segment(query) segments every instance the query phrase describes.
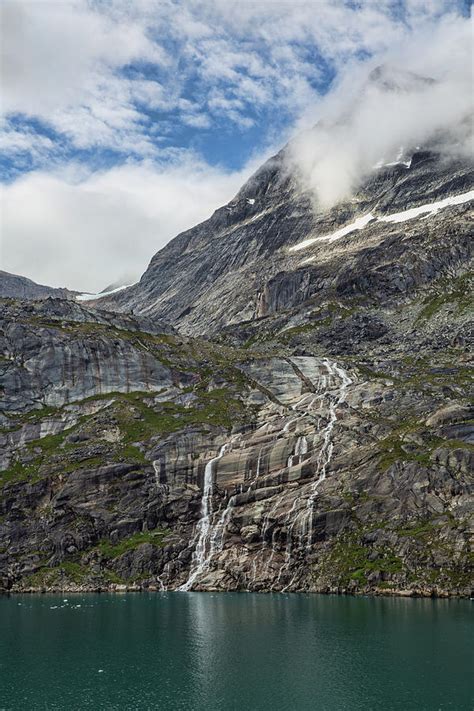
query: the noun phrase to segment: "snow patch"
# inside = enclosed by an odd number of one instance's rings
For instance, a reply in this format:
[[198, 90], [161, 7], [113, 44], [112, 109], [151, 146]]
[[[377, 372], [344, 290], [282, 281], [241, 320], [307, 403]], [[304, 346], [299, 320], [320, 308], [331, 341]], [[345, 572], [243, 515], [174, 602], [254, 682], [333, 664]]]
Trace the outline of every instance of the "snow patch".
[[402, 160], [404, 152], [403, 145], [399, 149], [399, 150], [397, 155], [393, 161], [387, 162], [383, 159], [379, 160], [373, 167], [373, 169], [379, 169], [383, 167], [387, 167], [399, 165], [403, 165], [407, 168], [411, 168], [412, 157], [407, 161]]
[[84, 293], [76, 296], [76, 300], [81, 301], [86, 301], [99, 299], [113, 294], [118, 292], [133, 285], [131, 284], [127, 285], [124, 285], [111, 290], [106, 292], [96, 293], [98, 294]]
[[402, 222], [415, 218], [422, 215], [429, 217], [435, 214], [440, 210], [448, 206], [461, 204], [470, 200], [474, 199], [474, 190], [455, 196], [451, 196], [443, 200], [426, 204], [397, 213], [380, 217], [377, 219], [383, 222], [391, 222], [395, 223]]
[[320, 237], [310, 238], [299, 243], [293, 246], [289, 249], [290, 252], [299, 251], [317, 242], [327, 241], [328, 242], [332, 242], [356, 230], [362, 229], [371, 221], [375, 219], [371, 212], [357, 219], [355, 221], [331, 234]]
[[[434, 215], [439, 211], [449, 206], [462, 204], [474, 199], [474, 190], [458, 195], [452, 196], [436, 202], [426, 204], [397, 213], [383, 216], [375, 216], [371, 213], [356, 219], [356, 220], [345, 227], [331, 234], [322, 237], [310, 238], [299, 243], [289, 248], [290, 252], [299, 251], [314, 244], [314, 243], [323, 241], [332, 242], [356, 230], [362, 229], [373, 220], [382, 222], [397, 223], [403, 222], [424, 215], [423, 219]], [[299, 264], [303, 265], [309, 263], [315, 259], [314, 256], [304, 260]]]
[[411, 158], [407, 161], [398, 161], [390, 162], [383, 164], [384, 167], [391, 166], [399, 165], [403, 165], [408, 168], [412, 167], [411, 166], [412, 158]]
[[254, 205], [255, 201], [255, 199], [253, 198], [247, 198], [247, 203], [251, 205]]

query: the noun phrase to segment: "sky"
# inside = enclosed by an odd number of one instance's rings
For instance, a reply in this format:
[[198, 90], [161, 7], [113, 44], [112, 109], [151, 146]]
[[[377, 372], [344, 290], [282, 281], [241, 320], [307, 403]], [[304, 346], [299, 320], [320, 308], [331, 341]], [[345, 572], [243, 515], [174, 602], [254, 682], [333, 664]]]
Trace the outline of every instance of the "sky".
[[[472, 29], [466, 0], [259, 0], [5, 0], [1, 3], [0, 70], [1, 268], [49, 285], [94, 292], [118, 281], [126, 284], [137, 280], [155, 252], [181, 231], [209, 217], [216, 208], [229, 201], [252, 172], [291, 138], [303, 136], [318, 119], [353, 100], [353, 87], [362, 86], [369, 70], [382, 61], [439, 75], [441, 90], [429, 97], [432, 115], [451, 121], [453, 112], [442, 106], [462, 108], [470, 76]], [[300, 149], [296, 159], [307, 181], [328, 205], [342, 196], [330, 187], [343, 183], [345, 195], [368, 160], [364, 143], [373, 132], [373, 97], [369, 97], [351, 131], [332, 143], [295, 143]], [[415, 130], [408, 119], [394, 126], [389, 120], [392, 106], [385, 136], [376, 145], [378, 154], [392, 151], [396, 143]], [[353, 128], [360, 138], [357, 152], [348, 150]], [[435, 130], [439, 123], [423, 121], [424, 130]], [[337, 144], [346, 148], [332, 159]], [[321, 175], [333, 177], [323, 186]]]

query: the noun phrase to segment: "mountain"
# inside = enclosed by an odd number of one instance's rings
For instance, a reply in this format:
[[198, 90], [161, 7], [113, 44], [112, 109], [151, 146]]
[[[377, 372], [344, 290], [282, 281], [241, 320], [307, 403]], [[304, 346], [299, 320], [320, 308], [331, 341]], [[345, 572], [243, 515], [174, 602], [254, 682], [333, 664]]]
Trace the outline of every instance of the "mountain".
[[397, 92], [417, 92], [422, 91], [426, 88], [437, 83], [433, 78], [420, 75], [410, 71], [402, 70], [390, 65], [384, 65], [380, 65], [371, 71], [368, 77], [367, 86], [374, 86], [383, 91], [388, 93]]
[[[472, 596], [471, 553], [474, 508], [472, 486], [474, 436], [472, 398], [472, 226], [474, 187], [472, 161], [444, 151], [438, 140], [417, 148], [406, 146], [391, 163], [372, 168], [350, 199], [324, 210], [289, 168], [288, 146], [256, 172], [228, 205], [218, 209], [209, 220], [183, 233], [156, 254], [138, 284], [86, 303], [52, 298], [39, 301], [3, 300], [0, 315], [1, 446], [0, 477], [0, 586], [5, 590], [271, 590], [437, 596]], [[419, 80], [384, 71], [372, 78], [387, 91], [415, 90]]]
[[51, 297], [70, 299], [74, 299], [77, 293], [64, 288], [56, 288], [37, 284], [33, 281], [25, 277], [13, 274], [0, 270], [0, 298], [33, 299], [45, 299]]
[[[394, 302], [407, 297], [453, 271], [463, 272], [469, 259], [471, 225], [470, 221], [474, 175], [472, 161], [446, 157], [431, 150], [417, 150], [410, 157], [410, 168], [401, 163], [382, 167], [371, 174], [351, 199], [326, 211], [314, 212], [310, 195], [302, 192], [297, 179], [288, 173], [284, 151], [268, 161], [244, 186], [229, 204], [217, 210], [209, 220], [179, 235], [154, 256], [138, 284], [100, 301], [101, 307], [146, 314], [170, 321], [183, 332], [191, 334], [215, 333], [224, 326], [269, 316], [315, 298], [372, 297], [384, 302]], [[370, 215], [374, 217], [363, 229], [349, 231], [350, 226]], [[335, 241], [329, 237], [343, 228], [349, 232]], [[427, 210], [414, 217], [409, 211], [425, 205]], [[467, 201], [451, 205], [449, 199], [458, 197]], [[306, 240], [313, 240], [307, 247], [299, 248]], [[436, 211], [436, 205], [443, 201], [443, 207]]]

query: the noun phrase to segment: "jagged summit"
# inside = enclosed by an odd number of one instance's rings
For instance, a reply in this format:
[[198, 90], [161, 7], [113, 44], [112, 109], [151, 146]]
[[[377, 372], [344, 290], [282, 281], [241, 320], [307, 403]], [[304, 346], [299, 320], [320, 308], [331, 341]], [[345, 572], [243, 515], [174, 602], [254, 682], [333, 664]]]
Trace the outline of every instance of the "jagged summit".
[[[310, 195], [303, 192], [285, 164], [283, 152], [271, 159], [255, 173], [229, 204], [217, 210], [209, 220], [179, 235], [154, 256], [147, 270], [136, 285], [99, 301], [102, 307], [145, 314], [169, 321], [185, 332], [193, 334], [215, 332], [224, 326], [264, 316], [302, 304], [309, 299], [351, 292], [355, 295], [375, 295], [382, 300], [402, 297], [444, 275], [453, 263], [468, 258], [470, 192], [474, 185], [473, 163], [465, 158], [450, 158], [421, 146], [412, 156], [390, 159], [391, 164], [375, 168], [351, 198], [328, 210], [315, 213]], [[429, 218], [408, 218], [402, 223], [377, 220], [356, 233], [350, 232], [337, 241], [325, 240], [331, 235], [369, 214], [386, 216], [464, 194], [467, 201], [432, 212]], [[295, 252], [292, 247], [311, 239], [312, 249]], [[454, 223], [458, 232], [458, 243], [454, 244], [447, 236]]]
[[[452, 243], [444, 238], [451, 221], [470, 208], [460, 206], [473, 203], [469, 195], [474, 185], [473, 159], [460, 149], [470, 125], [467, 119], [462, 125], [435, 132], [429, 139], [403, 145], [391, 142], [365, 166], [348, 190], [339, 191], [344, 198], [324, 201], [311, 186], [311, 165], [308, 177], [299, 168], [293, 156], [296, 139], [267, 161], [251, 176], [228, 204], [217, 209], [208, 220], [182, 233], [153, 256], [148, 268], [138, 283], [98, 301], [103, 307], [165, 319], [184, 332], [196, 335], [214, 333], [223, 327], [243, 321], [257, 319], [303, 303], [308, 299], [350, 292], [358, 295], [375, 294], [382, 300], [402, 297], [443, 275], [459, 257]], [[395, 96], [421, 92], [437, 83], [434, 79], [385, 64], [374, 68], [359, 93], [333, 124], [324, 125], [322, 136], [318, 125], [308, 132], [309, 142], [325, 141], [331, 130], [347, 132], [351, 119], [372, 89]], [[412, 215], [409, 210], [449, 199], [460, 199], [453, 207], [448, 201], [443, 208]], [[397, 222], [377, 218], [407, 212], [408, 218]], [[331, 156], [323, 154], [326, 175], [332, 173]], [[463, 219], [462, 251], [464, 255], [468, 229]], [[293, 251], [294, 246], [306, 242], [312, 247], [304, 251]], [[337, 154], [334, 180], [337, 184], [337, 165], [345, 156]], [[348, 228], [363, 221], [364, 229], [355, 231]], [[436, 260], [431, 246], [435, 241], [439, 251]], [[358, 172], [357, 157], [349, 169]], [[342, 232], [341, 239], [332, 240], [330, 236]], [[320, 171], [317, 179], [323, 183], [325, 173]], [[394, 278], [402, 270], [403, 278]]]
[[436, 84], [436, 80], [430, 77], [426, 77], [407, 70], [400, 69], [391, 65], [384, 64], [378, 66], [369, 73], [367, 85], [374, 86], [384, 91], [393, 92], [417, 92]]

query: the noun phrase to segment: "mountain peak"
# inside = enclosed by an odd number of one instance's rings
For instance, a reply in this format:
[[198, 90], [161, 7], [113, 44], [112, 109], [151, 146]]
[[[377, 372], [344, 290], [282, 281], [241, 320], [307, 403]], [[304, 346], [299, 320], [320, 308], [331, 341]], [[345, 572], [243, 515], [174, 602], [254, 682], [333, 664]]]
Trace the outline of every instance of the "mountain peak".
[[369, 86], [374, 86], [383, 91], [390, 92], [414, 92], [422, 90], [436, 83], [436, 80], [430, 77], [425, 77], [414, 72], [397, 68], [388, 64], [383, 64], [378, 66], [370, 72], [368, 79]]

